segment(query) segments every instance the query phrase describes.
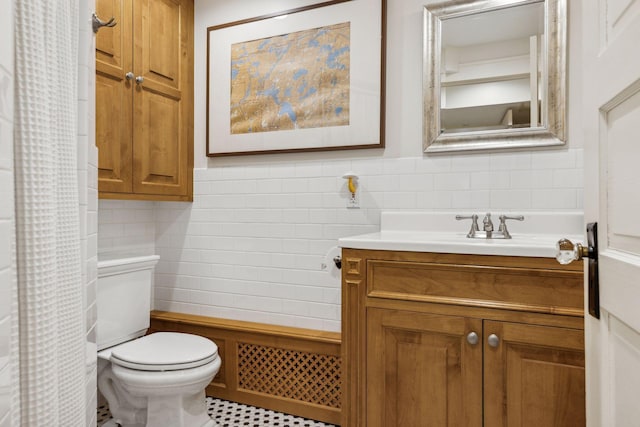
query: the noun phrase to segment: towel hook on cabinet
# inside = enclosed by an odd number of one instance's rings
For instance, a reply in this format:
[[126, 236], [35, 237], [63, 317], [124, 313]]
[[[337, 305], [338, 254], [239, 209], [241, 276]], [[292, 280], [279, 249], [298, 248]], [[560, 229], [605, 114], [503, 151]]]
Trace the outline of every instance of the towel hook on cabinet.
[[93, 13], [92, 16], [92, 23], [93, 33], [97, 33], [100, 28], [105, 27], [113, 27], [118, 23], [115, 21], [115, 17], [113, 17], [107, 21], [103, 21], [95, 14], [97, 13]]

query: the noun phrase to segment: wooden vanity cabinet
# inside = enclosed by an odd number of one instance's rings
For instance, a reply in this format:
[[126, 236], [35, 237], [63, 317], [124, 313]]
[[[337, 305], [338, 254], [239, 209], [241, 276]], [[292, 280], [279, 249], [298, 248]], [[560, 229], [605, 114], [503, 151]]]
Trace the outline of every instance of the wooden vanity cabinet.
[[343, 343], [344, 377], [343, 426], [381, 427], [506, 426], [585, 426], [584, 375], [584, 345], [582, 319], [582, 271], [574, 266], [561, 266], [552, 259], [379, 251], [343, 249]]
[[102, 27], [96, 36], [96, 144], [99, 150], [98, 171], [99, 198], [184, 201], [193, 199], [193, 0], [96, 0], [96, 13], [103, 19], [115, 18], [117, 25], [112, 28]]

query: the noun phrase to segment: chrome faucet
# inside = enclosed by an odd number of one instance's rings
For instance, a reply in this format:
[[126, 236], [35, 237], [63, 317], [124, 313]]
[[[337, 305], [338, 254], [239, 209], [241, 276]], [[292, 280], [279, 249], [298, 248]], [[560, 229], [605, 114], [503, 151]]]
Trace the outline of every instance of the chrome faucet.
[[480, 231], [478, 224], [478, 214], [473, 214], [469, 216], [456, 215], [456, 220], [471, 219], [472, 221], [471, 228], [466, 237], [469, 238], [498, 239], [510, 239], [512, 238], [507, 228], [506, 220], [514, 220], [523, 221], [525, 216], [519, 215], [513, 216], [499, 215], [500, 223], [497, 231], [494, 231], [494, 225], [491, 219], [491, 213], [487, 213], [483, 220], [483, 231]]
[[483, 220], [483, 229], [486, 233], [486, 238], [491, 238], [491, 235], [494, 230], [493, 224], [491, 220], [491, 214], [487, 212]]

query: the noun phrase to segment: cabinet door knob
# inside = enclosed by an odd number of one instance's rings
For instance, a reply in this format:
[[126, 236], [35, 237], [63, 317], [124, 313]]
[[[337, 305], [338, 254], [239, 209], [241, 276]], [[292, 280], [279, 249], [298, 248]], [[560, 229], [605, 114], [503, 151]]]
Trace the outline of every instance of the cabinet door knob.
[[489, 346], [494, 347], [498, 347], [500, 341], [499, 337], [495, 334], [491, 334], [488, 338], [488, 342]]
[[477, 333], [475, 332], [470, 332], [467, 336], [467, 340], [469, 344], [474, 345], [475, 345], [479, 342], [479, 338]]
[[125, 77], [127, 81], [131, 81], [134, 77], [134, 73], [130, 71], [125, 74]]
[[138, 84], [142, 84], [144, 80], [144, 77], [142, 76], [137, 76], [135, 79], [136, 83]]

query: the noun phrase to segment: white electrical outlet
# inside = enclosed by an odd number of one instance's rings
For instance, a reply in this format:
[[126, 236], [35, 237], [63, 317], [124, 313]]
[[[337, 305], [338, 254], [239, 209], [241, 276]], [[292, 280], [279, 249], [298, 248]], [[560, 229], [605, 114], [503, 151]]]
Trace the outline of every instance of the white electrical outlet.
[[358, 209], [360, 208], [359, 201], [359, 192], [355, 192], [357, 193], [353, 193], [349, 194], [349, 196], [347, 200], [347, 208], [350, 209]]

